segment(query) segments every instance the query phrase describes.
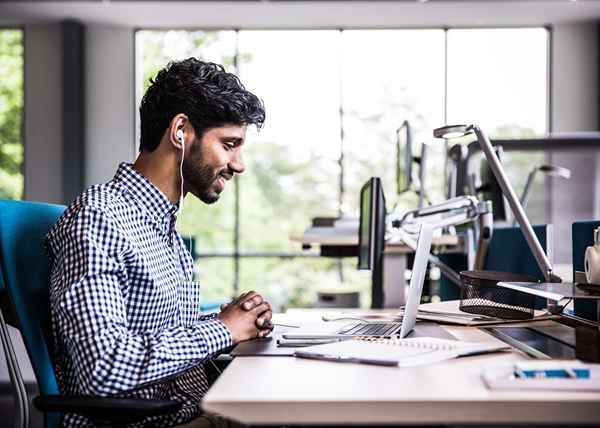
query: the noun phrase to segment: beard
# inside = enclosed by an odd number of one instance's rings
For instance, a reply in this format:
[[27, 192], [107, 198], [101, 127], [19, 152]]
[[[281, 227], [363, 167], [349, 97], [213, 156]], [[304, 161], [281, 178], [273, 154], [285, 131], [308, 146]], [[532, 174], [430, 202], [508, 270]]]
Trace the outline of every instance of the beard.
[[216, 181], [220, 176], [220, 171], [216, 171], [209, 165], [205, 163], [202, 154], [200, 141], [197, 141], [191, 146], [189, 156], [184, 160], [182, 169], [184, 180], [184, 189], [188, 191], [205, 203], [210, 204], [217, 202], [223, 189], [215, 185]]

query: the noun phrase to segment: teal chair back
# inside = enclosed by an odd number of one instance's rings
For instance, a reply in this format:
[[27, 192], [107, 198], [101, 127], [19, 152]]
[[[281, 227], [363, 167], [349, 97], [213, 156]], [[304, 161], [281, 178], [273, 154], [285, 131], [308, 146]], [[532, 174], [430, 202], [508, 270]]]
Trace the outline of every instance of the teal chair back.
[[[544, 277], [519, 227], [495, 227], [492, 235], [484, 265], [484, 270], [510, 272], [528, 275], [542, 282]], [[460, 295], [460, 288], [446, 279], [441, 285], [441, 300], [459, 299]], [[543, 248], [547, 253], [551, 237], [549, 232], [550, 226], [544, 225], [535, 225], [533, 229]], [[466, 257], [458, 255], [452, 255], [453, 259], [447, 259], [455, 263], [452, 267], [457, 270], [466, 270]], [[536, 302], [536, 308], [542, 308], [546, 306], [545, 299], [538, 298]]]
[[[489, 246], [484, 266], [486, 270], [493, 270], [523, 274], [528, 275], [540, 281], [544, 281], [544, 276], [539, 267], [519, 227], [499, 227], [494, 229], [492, 239]], [[547, 251], [551, 244], [549, 241], [551, 238], [549, 230], [552, 227], [545, 225], [534, 225], [533, 229], [544, 251]]]
[[[221, 305], [230, 301], [229, 298], [224, 297], [220, 299], [208, 300], [202, 300], [199, 309], [203, 312], [207, 312], [218, 311]], [[193, 261], [194, 265], [198, 257], [198, 254], [196, 250], [196, 239], [191, 236], [182, 236], [182, 239], [186, 248], [189, 250]]]
[[[573, 276], [572, 281], [575, 282], [575, 271], [584, 271], [584, 260], [585, 252], [587, 247], [593, 245], [593, 230], [600, 227], [600, 221], [583, 221], [573, 223], [572, 228], [572, 254]], [[575, 300], [574, 306], [575, 315], [592, 320], [598, 320], [599, 316], [597, 306], [595, 302], [579, 300]]]
[[[64, 211], [64, 206], [41, 203], [2, 200], [0, 204], [0, 269], [2, 273], [2, 279], [16, 315], [18, 326], [22, 336], [42, 395], [59, 394], [59, 390], [52, 361], [52, 336], [50, 322], [49, 287], [50, 281], [50, 264], [44, 245], [45, 236]], [[58, 415], [54, 414], [46, 414], [46, 426], [56, 425]]]

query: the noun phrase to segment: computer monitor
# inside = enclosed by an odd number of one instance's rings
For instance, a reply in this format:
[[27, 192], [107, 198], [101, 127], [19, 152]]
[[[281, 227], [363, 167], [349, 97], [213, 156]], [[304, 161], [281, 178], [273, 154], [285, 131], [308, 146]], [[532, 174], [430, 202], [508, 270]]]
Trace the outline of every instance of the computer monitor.
[[426, 195], [426, 185], [428, 150], [428, 145], [423, 143], [421, 146], [421, 154], [418, 160], [419, 168], [419, 187], [418, 191], [419, 199], [418, 208], [424, 208], [427, 196]]
[[445, 179], [446, 183], [446, 199], [452, 199], [469, 193], [467, 190], [469, 181], [468, 176], [467, 159], [468, 161], [468, 150], [467, 146], [460, 144], [455, 144], [447, 150], [447, 175]]
[[363, 185], [360, 194], [359, 246], [358, 269], [377, 269], [384, 250], [385, 240], [385, 233], [386, 207], [385, 200], [380, 177], [372, 177]]
[[[502, 222], [507, 220], [507, 202], [500, 186], [489, 164], [485, 158], [483, 158], [480, 165], [480, 174], [481, 186], [477, 189], [480, 194], [483, 201], [488, 200], [492, 202], [492, 206], [494, 222]], [[503, 154], [502, 147], [498, 146], [495, 149], [498, 158], [502, 161]]]
[[397, 194], [399, 195], [411, 189], [412, 182], [412, 165], [413, 161], [412, 144], [413, 137], [411, 125], [408, 121], [404, 121], [400, 127], [396, 130], [396, 180]]

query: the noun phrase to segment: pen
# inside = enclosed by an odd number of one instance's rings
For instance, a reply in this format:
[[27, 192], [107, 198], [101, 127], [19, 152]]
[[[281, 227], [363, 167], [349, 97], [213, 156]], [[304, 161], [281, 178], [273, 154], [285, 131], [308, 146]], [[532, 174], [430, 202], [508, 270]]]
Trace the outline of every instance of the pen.
[[297, 351], [293, 354], [297, 357], [301, 358], [321, 360], [337, 362], [350, 363], [356, 363], [373, 365], [388, 366], [397, 366], [399, 362], [390, 360], [376, 360], [343, 356], [344, 355], [339, 356], [323, 354], [305, 353], [301, 351]]
[[344, 338], [336, 339], [329, 339], [323, 338], [325, 339], [278, 339], [277, 342], [278, 347], [303, 347], [315, 345], [325, 344], [337, 342], [344, 340]]
[[299, 328], [301, 327], [296, 325], [292, 325], [277, 323], [273, 323], [269, 321], [268, 321], [263, 324], [263, 328], [272, 328], [275, 326], [285, 327], [294, 328]]

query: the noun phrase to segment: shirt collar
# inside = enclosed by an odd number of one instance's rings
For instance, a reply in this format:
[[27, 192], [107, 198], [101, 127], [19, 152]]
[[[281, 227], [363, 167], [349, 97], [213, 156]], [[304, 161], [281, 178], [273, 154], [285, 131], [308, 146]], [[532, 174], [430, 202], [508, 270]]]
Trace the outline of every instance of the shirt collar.
[[148, 216], [152, 219], [167, 232], [174, 226], [175, 214], [178, 209], [178, 203], [174, 204], [155, 186], [144, 176], [134, 169], [132, 165], [124, 162], [120, 164], [114, 178], [115, 181], [121, 183], [137, 202], [144, 210]]

